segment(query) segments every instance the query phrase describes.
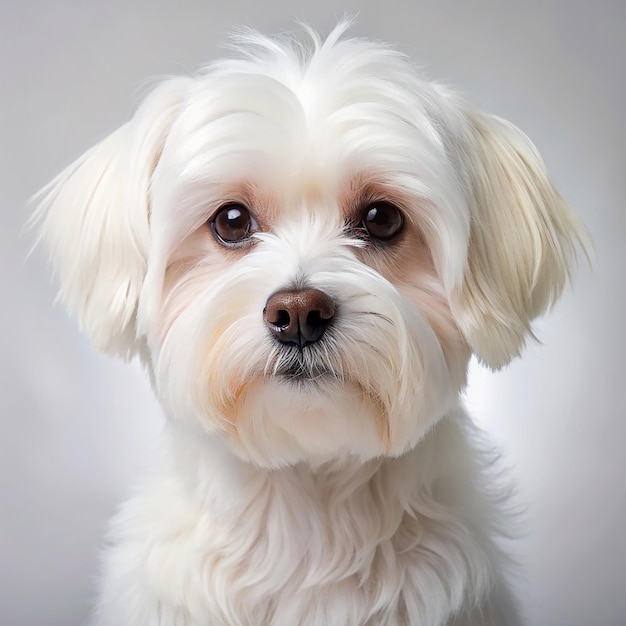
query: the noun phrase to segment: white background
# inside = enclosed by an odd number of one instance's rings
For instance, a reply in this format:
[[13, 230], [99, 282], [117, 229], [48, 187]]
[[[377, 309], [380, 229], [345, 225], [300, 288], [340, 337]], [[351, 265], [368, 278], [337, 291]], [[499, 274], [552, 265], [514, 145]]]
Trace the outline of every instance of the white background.
[[626, 619], [626, 390], [625, 358], [626, 191], [624, 115], [626, 111], [626, 4], [622, 1], [469, 0], [364, 2], [317, 0], [225, 1], [155, 0], [93, 2], [36, 0], [17, 2], [3, 1], [0, 6], [0, 374], [0, 620], [1, 626], [69, 626], [82, 624], [90, 605], [98, 551], [107, 519], [128, 490], [129, 480], [146, 460], [162, 419], [138, 364], [127, 365], [96, 354], [65, 313], [53, 305], [54, 289], [39, 253], [24, 262], [30, 241], [21, 231], [27, 214], [26, 199], [83, 151], [129, 118], [146, 78], [193, 69], [220, 53], [219, 44], [233, 27], [244, 22], [269, 33], [292, 28], [297, 17], [326, 32], [345, 11], [360, 14], [354, 33], [394, 42], [432, 75], [462, 89], [478, 104], [516, 123], [536, 141], [558, 187], [587, 223], [595, 242], [593, 272], [582, 264], [573, 285], [550, 315], [536, 324], [543, 346], [531, 346], [522, 358], [497, 375], [474, 367], [467, 405], [502, 447], [526, 507], [526, 530], [517, 545], [527, 575], [519, 589], [532, 626], [624, 626]]

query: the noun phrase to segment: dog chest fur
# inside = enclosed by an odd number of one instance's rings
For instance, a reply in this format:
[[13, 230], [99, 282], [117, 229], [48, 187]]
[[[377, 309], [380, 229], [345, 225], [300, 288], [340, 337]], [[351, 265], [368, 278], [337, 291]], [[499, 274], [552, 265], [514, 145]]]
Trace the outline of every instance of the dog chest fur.
[[481, 449], [480, 441], [462, 410], [439, 423], [423, 444], [402, 457], [364, 463], [345, 461], [325, 464], [313, 469], [304, 465], [263, 472], [254, 471], [234, 457], [226, 459], [222, 447], [203, 439], [198, 432], [171, 430], [168, 471], [124, 507], [113, 523], [111, 551], [108, 555], [98, 625], [124, 623], [149, 626], [156, 624], [235, 626], [252, 625], [353, 626], [457, 624], [488, 624], [500, 614], [498, 624], [517, 624], [509, 595], [500, 593], [492, 606], [487, 601], [506, 573], [498, 571], [495, 558], [499, 551], [492, 538], [497, 517], [490, 504], [502, 494], [484, 492], [485, 474], [490, 472], [489, 453]]

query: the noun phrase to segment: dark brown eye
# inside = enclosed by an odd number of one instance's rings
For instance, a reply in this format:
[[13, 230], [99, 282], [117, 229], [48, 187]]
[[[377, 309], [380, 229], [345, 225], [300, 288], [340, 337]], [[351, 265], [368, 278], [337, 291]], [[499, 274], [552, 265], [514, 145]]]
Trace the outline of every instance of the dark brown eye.
[[398, 208], [390, 202], [381, 201], [369, 204], [365, 209], [363, 213], [362, 224], [372, 238], [384, 241], [390, 240], [399, 234], [403, 226], [403, 218], [402, 214]]
[[258, 230], [258, 224], [244, 205], [237, 203], [229, 203], [220, 208], [211, 221], [211, 227], [218, 241], [226, 245], [231, 245], [239, 243], [249, 238], [252, 234]]

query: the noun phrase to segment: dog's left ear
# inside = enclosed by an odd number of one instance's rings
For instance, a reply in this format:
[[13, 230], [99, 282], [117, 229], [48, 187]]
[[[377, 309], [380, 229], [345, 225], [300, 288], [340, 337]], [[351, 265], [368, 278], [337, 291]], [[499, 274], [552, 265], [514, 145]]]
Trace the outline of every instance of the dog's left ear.
[[452, 311], [468, 343], [480, 360], [493, 368], [500, 368], [520, 353], [528, 336], [532, 336], [531, 321], [547, 309], [560, 294], [568, 278], [579, 247], [584, 250], [585, 229], [552, 185], [540, 156], [531, 141], [515, 126], [497, 117], [484, 114], [462, 105], [463, 134], [455, 140], [456, 158], [466, 178], [467, 201], [470, 211], [470, 236], [467, 259], [462, 281], [449, 295]]
[[150, 199], [152, 175], [160, 156], [169, 129], [187, 92], [191, 78], [172, 78], [161, 83], [146, 98], [130, 121], [107, 137], [72, 164], [34, 198], [39, 205], [32, 222], [45, 246], [54, 269], [60, 280], [60, 299], [78, 319], [81, 328], [99, 349], [105, 352], [130, 357], [136, 350], [135, 316], [145, 274], [150, 234]]

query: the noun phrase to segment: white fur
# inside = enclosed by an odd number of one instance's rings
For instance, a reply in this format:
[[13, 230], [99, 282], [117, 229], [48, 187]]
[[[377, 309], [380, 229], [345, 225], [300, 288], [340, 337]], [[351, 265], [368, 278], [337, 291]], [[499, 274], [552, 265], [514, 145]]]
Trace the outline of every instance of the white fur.
[[[42, 192], [37, 220], [61, 282], [61, 297], [100, 350], [143, 359], [168, 419], [166, 454], [158, 473], [114, 519], [95, 622], [99, 626], [375, 626], [516, 625], [520, 618], [506, 583], [506, 561], [497, 544], [504, 506], [485, 448], [459, 403], [471, 353], [496, 368], [518, 355], [531, 331], [531, 323], [561, 292], [580, 240], [580, 225], [550, 184], [541, 160], [529, 140], [511, 124], [479, 112], [449, 90], [420, 78], [400, 55], [379, 44], [343, 37], [343, 23], [324, 42], [310, 32], [308, 44], [245, 32], [238, 39], [239, 58], [210, 65], [194, 77], [164, 80], [146, 99], [131, 121], [74, 163]], [[271, 339], [261, 316], [268, 297], [279, 289], [313, 287], [333, 297], [338, 313], [321, 341], [295, 355]], [[373, 200], [393, 201], [404, 212], [405, 228], [398, 241], [377, 247], [349, 227], [356, 207]], [[253, 244], [238, 250], [224, 249], [205, 224], [222, 204], [235, 201], [247, 204], [261, 226]], [[289, 365], [303, 369], [307, 380], [295, 384], [279, 374]]]

